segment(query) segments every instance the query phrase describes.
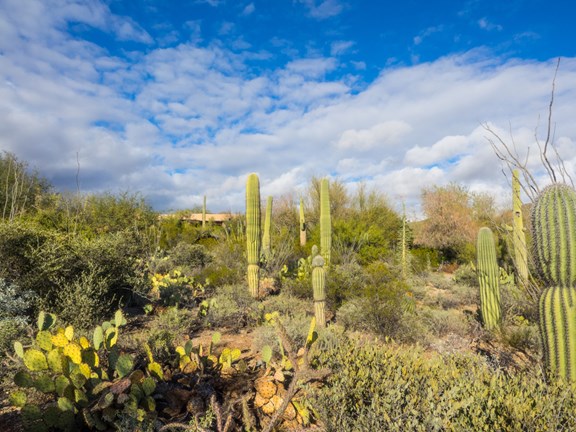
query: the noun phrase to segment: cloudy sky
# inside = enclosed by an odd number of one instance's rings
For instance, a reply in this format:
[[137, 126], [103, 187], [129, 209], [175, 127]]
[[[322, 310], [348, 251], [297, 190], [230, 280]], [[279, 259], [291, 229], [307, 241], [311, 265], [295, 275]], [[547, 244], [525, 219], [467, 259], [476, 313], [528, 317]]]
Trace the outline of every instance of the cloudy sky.
[[545, 139], [547, 112], [557, 58], [562, 57], [556, 81], [554, 109], [555, 141], [569, 171], [576, 167], [576, 27], [572, 22], [576, 9], [570, 0], [439, 0], [434, 2], [413, 0], [0, 0], [0, 150], [13, 152], [47, 177], [60, 190], [76, 190], [77, 167], [83, 192], [140, 192], [159, 210], [189, 208], [200, 203], [206, 194], [210, 211], [243, 211], [245, 178], [250, 171], [260, 174], [263, 196], [303, 191], [312, 175], [335, 177], [353, 189], [360, 181], [385, 193], [398, 208], [403, 200], [416, 215], [422, 187], [459, 182], [474, 191], [489, 191], [505, 204], [509, 195], [507, 181], [487, 139], [487, 124], [523, 156], [531, 145], [528, 166], [545, 183], [535, 141]]

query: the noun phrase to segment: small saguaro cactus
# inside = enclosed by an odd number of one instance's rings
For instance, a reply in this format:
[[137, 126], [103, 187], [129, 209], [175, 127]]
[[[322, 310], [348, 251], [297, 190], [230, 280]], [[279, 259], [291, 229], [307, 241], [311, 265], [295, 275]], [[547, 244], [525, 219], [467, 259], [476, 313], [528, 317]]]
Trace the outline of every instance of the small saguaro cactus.
[[554, 184], [545, 188], [537, 198], [532, 210], [533, 252], [536, 270], [547, 286], [541, 293], [539, 304], [540, 327], [543, 343], [545, 361], [548, 373], [572, 381], [576, 381], [576, 212], [576, 191], [565, 184]]
[[[324, 267], [324, 258], [320, 255], [313, 255], [312, 262], [312, 282], [314, 302], [316, 324], [321, 327], [325, 327], [326, 323], [325, 306], [326, 295], [325, 288], [326, 273]], [[312, 252], [317, 252], [317, 248]]]
[[483, 227], [479, 230], [477, 242], [477, 269], [480, 288], [480, 292], [481, 314], [484, 325], [487, 330], [491, 330], [500, 326], [501, 317], [499, 275], [499, 268], [497, 263], [495, 243], [492, 231], [487, 227]]
[[271, 225], [272, 209], [273, 199], [271, 195], [267, 199], [266, 211], [265, 216], [264, 229], [262, 241], [262, 250], [265, 260], [269, 261], [271, 253]]
[[299, 210], [300, 234], [300, 246], [303, 247], [305, 246], [307, 241], [306, 226], [304, 210], [304, 205], [303, 198], [300, 198]]
[[513, 230], [514, 262], [520, 284], [523, 285], [528, 281], [528, 270], [527, 253], [526, 238], [524, 230], [522, 213], [521, 188], [518, 170], [514, 170], [512, 179], [513, 199]]
[[248, 261], [247, 274], [248, 284], [251, 295], [255, 298], [259, 297], [259, 266], [261, 243], [261, 219], [260, 198], [259, 179], [257, 175], [253, 173], [248, 176], [246, 187], [246, 228], [247, 250], [247, 263]]
[[320, 199], [320, 250], [325, 262], [324, 267], [329, 268], [331, 257], [331, 233], [332, 235], [331, 226], [330, 201], [329, 192], [329, 183], [327, 177], [321, 180]]

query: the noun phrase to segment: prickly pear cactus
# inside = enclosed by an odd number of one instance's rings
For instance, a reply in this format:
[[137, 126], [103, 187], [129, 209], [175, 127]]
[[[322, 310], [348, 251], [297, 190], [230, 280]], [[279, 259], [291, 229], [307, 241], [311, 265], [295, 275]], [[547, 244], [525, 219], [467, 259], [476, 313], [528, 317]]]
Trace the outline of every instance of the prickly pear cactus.
[[545, 188], [537, 198], [532, 211], [533, 253], [537, 272], [548, 285], [541, 294], [539, 304], [540, 327], [544, 348], [544, 356], [548, 372], [551, 376], [558, 376], [568, 380], [576, 380], [576, 225], [576, 191], [567, 185], [554, 184]]
[[261, 221], [260, 198], [259, 180], [257, 175], [253, 173], [248, 176], [246, 188], [246, 227], [247, 249], [247, 259], [248, 263], [247, 274], [248, 284], [252, 297], [259, 298], [259, 264], [261, 244]]
[[499, 269], [496, 257], [496, 250], [492, 232], [488, 227], [484, 227], [479, 230], [477, 242], [477, 269], [480, 288], [480, 298], [482, 319], [486, 329], [491, 330], [496, 328], [500, 325], [501, 317], [499, 275]]

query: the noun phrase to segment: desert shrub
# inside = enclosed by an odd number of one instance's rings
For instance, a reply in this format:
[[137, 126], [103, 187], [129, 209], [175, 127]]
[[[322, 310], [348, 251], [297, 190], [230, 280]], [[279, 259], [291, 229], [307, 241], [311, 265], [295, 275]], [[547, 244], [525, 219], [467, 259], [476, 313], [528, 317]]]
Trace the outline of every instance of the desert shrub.
[[14, 341], [22, 336], [34, 313], [35, 308], [36, 296], [32, 291], [23, 291], [18, 286], [8, 283], [5, 279], [0, 279], [0, 359], [3, 353], [11, 348]]
[[241, 283], [245, 280], [246, 268], [246, 260], [244, 256], [245, 250], [245, 244], [234, 241], [223, 241], [215, 245], [211, 250], [213, 260], [199, 273], [199, 277], [203, 280], [208, 279], [211, 285], [215, 287], [227, 285], [232, 285]]
[[455, 282], [459, 284], [463, 284], [472, 287], [478, 287], [478, 276], [476, 271], [473, 265], [469, 263], [459, 266], [458, 268], [454, 273], [453, 277]]
[[454, 334], [460, 336], [467, 336], [469, 329], [469, 324], [467, 319], [461, 312], [454, 310], [442, 310], [427, 308], [419, 312], [419, 316], [421, 320], [429, 329], [432, 334], [437, 337], [441, 337], [450, 334]]
[[317, 351], [315, 367], [327, 367], [336, 372], [330, 376], [326, 385], [316, 391], [314, 404], [327, 431], [353, 430], [358, 431], [465, 431], [488, 430], [515, 431], [572, 430], [576, 427], [576, 419], [573, 415], [576, 404], [576, 384], [546, 383], [542, 372], [538, 368], [522, 373], [507, 373], [490, 367], [480, 356], [469, 354], [456, 354], [444, 355], [425, 353], [419, 348], [403, 349], [393, 345], [363, 345], [349, 341], [334, 349]]
[[414, 247], [410, 250], [411, 258], [411, 267], [414, 273], [418, 275], [428, 273], [435, 270], [439, 267], [441, 261], [440, 252], [434, 249], [421, 247]]
[[258, 322], [261, 317], [263, 308], [250, 295], [247, 286], [239, 284], [235, 285], [228, 285], [218, 288], [216, 294], [206, 302], [208, 305], [205, 317], [205, 321], [207, 325], [217, 327], [241, 327]]

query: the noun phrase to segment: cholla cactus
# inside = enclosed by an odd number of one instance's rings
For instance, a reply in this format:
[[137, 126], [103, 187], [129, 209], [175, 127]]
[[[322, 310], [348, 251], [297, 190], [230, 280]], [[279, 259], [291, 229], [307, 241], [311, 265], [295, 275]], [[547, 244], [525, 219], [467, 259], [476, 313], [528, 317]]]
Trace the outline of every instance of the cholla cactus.
[[544, 348], [544, 355], [548, 372], [568, 380], [576, 381], [576, 208], [576, 191], [568, 186], [561, 184], [554, 184], [545, 188], [537, 198], [532, 211], [532, 224], [534, 248], [533, 252], [537, 271], [548, 286], [541, 294], [539, 304], [540, 326]]
[[259, 179], [257, 175], [253, 173], [248, 176], [246, 188], [246, 228], [247, 250], [247, 259], [248, 263], [247, 274], [248, 284], [251, 295], [255, 298], [259, 297], [259, 264], [261, 244], [261, 221], [260, 198]]
[[501, 316], [499, 278], [499, 269], [496, 257], [496, 250], [492, 231], [488, 227], [484, 227], [479, 230], [477, 242], [477, 269], [480, 288], [480, 294], [481, 312], [484, 325], [486, 329], [491, 330], [500, 326]]

